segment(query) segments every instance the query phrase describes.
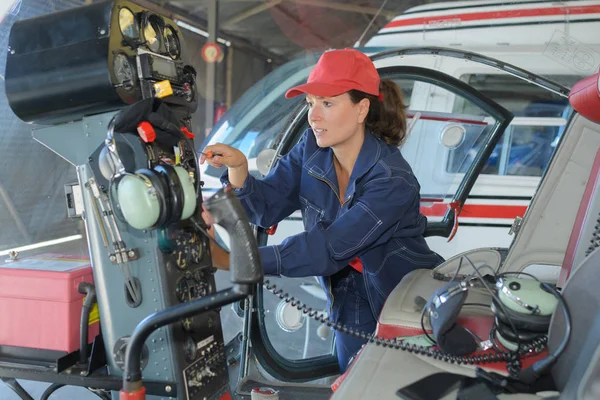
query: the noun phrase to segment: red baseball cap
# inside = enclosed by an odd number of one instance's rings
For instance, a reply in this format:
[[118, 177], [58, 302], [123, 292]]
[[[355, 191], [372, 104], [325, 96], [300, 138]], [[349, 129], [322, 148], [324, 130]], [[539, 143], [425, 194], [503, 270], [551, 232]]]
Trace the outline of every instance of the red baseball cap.
[[311, 72], [306, 83], [295, 87], [287, 91], [285, 97], [290, 98], [297, 96], [304, 93], [310, 94], [315, 96], [332, 97], [345, 93], [353, 89], [377, 96], [379, 95], [380, 77], [373, 63], [366, 54], [354, 49], [345, 49], [326, 51], [320, 58], [314, 69]]

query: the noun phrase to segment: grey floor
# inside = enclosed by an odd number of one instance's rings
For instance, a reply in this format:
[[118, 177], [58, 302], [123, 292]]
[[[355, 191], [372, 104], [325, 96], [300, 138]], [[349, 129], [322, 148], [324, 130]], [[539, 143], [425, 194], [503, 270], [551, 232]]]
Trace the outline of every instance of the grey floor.
[[[62, 387], [49, 397], [49, 400], [98, 400], [99, 397], [83, 388], [75, 387]], [[50, 384], [37, 382], [23, 381], [18, 381], [28, 393], [36, 400], [40, 399], [44, 391]], [[0, 382], [0, 400], [21, 400], [21, 398], [5, 385]]]

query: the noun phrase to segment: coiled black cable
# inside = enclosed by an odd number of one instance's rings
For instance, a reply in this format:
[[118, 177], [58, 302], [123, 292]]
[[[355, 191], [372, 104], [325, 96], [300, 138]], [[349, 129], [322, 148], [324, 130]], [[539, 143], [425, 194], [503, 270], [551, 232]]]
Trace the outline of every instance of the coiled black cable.
[[263, 286], [269, 291], [292, 306], [295, 307], [304, 314], [333, 329], [359, 338], [375, 344], [409, 352], [458, 365], [463, 364], [473, 365], [478, 364], [484, 364], [496, 362], [507, 362], [507, 371], [514, 376], [520, 371], [522, 364], [520, 359], [523, 355], [540, 352], [544, 348], [548, 337], [544, 335], [527, 345], [521, 345], [520, 351], [486, 354], [471, 356], [455, 356], [427, 347], [407, 343], [393, 339], [386, 339], [347, 327], [342, 324], [331, 321], [321, 312], [313, 309], [282, 290], [277, 288], [277, 284], [271, 284], [269, 280], [265, 280]]

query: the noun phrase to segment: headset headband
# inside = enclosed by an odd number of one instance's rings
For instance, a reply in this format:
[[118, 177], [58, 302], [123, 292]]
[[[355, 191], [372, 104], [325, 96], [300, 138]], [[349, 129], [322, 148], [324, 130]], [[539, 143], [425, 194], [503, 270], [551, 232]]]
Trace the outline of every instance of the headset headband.
[[105, 140], [105, 144], [109, 152], [111, 159], [114, 163], [115, 167], [115, 171], [112, 177], [117, 177], [126, 173], [126, 171], [118, 152], [116, 141], [114, 137], [114, 130], [116, 118], [116, 114], [109, 122], [108, 127], [107, 136]]

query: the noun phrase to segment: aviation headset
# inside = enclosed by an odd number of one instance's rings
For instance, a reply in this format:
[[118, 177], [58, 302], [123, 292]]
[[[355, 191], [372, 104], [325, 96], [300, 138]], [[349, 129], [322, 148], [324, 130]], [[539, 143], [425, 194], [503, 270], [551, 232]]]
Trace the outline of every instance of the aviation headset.
[[[549, 285], [532, 279], [509, 278], [502, 276], [496, 279], [497, 295], [490, 289], [479, 272], [475, 269], [481, 280], [492, 294], [491, 309], [495, 315], [495, 322], [490, 339], [494, 342], [496, 337], [502, 346], [511, 351], [518, 351], [520, 343], [530, 344], [548, 332], [552, 315], [558, 304], [563, 308], [566, 323], [563, 344], [552, 354], [520, 372], [518, 378], [529, 384], [549, 368], [563, 351], [570, 334], [570, 318], [566, 304], [556, 289]], [[428, 314], [435, 342], [442, 351], [449, 354], [459, 356], [475, 352], [479, 346], [472, 334], [457, 323], [459, 313], [466, 300], [470, 286], [469, 279], [450, 282], [434, 292], [423, 308], [423, 315]]]
[[[178, 165], [160, 164], [151, 169], [147, 168], [138, 169], [133, 173], [127, 172], [119, 155], [114, 129], [116, 117], [109, 122], [105, 145], [108, 150], [108, 155], [113, 165], [113, 174], [111, 178], [111, 186], [115, 185], [116, 199], [124, 220], [132, 227], [138, 229], [157, 229], [191, 217], [195, 211], [197, 195], [194, 181], [183, 167]], [[113, 196], [113, 190], [109, 190], [109, 195]]]
[[[495, 316], [495, 327], [501, 343], [510, 350], [514, 350], [510, 344], [512, 342], [530, 342], [548, 331], [552, 314], [557, 306], [558, 301], [556, 297], [541, 286], [539, 280], [499, 277], [496, 282], [497, 295], [492, 296], [491, 309]], [[426, 311], [429, 317], [435, 340], [438, 345], [443, 351], [456, 355], [470, 354], [478, 348], [472, 334], [456, 322], [461, 309], [467, 297], [470, 285], [466, 279], [455, 282], [450, 282], [434, 292], [426, 305]]]
[[[536, 338], [548, 332], [552, 315], [558, 303], [557, 298], [543, 288], [539, 281], [528, 279], [508, 279], [501, 277], [495, 282], [499, 298], [492, 297], [491, 309], [495, 315], [496, 334], [500, 343], [509, 350], [516, 350], [515, 342], [530, 342]], [[515, 328], [516, 332], [511, 328], [511, 321]], [[499, 305], [499, 300], [503, 306]]]

